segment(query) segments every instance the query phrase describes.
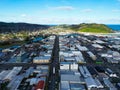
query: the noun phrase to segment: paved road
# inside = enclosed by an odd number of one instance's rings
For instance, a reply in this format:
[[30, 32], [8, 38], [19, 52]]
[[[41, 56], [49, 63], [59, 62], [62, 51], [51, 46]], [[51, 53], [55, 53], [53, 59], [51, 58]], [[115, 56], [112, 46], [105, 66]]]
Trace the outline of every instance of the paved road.
[[30, 67], [40, 65], [49, 65], [49, 63], [41, 63], [37, 64], [33, 63], [0, 63], [0, 68], [3, 67], [1, 68], [8, 67], [8, 68], [11, 67], [19, 66], [26, 67]]
[[109, 63], [105, 64], [104, 63], [100, 64], [92, 63], [79, 63], [79, 65], [88, 66], [94, 66], [92, 67], [97, 66], [101, 66], [105, 67], [109, 66], [112, 67], [113, 66], [120, 67], [120, 65], [118, 64], [113, 64]]
[[57, 35], [56, 37], [53, 50], [52, 63], [51, 61], [50, 70], [49, 79], [48, 90], [57, 90], [58, 80], [59, 82], [58, 78], [59, 80], [59, 73], [58, 75], [59, 71], [58, 72], [59, 64], [59, 38]]
[[[57, 68], [58, 68], [59, 64], [58, 62], [60, 61], [56, 62], [58, 61], [56, 60], [52, 63], [43, 63], [39, 64], [29, 63], [3, 63], [5, 64], [0, 63], [0, 67], [9, 67], [20, 66], [27, 67], [41, 65], [51, 65], [53, 68], [53, 66]], [[79, 65], [83, 65], [87, 66], [91, 65], [89, 66], [99, 66], [97, 65], [104, 66], [111, 66], [112, 67], [113, 66], [120, 67], [120, 65], [118, 64], [114, 64], [108, 63], [104, 64], [106, 63], [99, 64], [91, 63], [79, 63]], [[57, 58], [58, 58], [58, 57], [57, 56]]]

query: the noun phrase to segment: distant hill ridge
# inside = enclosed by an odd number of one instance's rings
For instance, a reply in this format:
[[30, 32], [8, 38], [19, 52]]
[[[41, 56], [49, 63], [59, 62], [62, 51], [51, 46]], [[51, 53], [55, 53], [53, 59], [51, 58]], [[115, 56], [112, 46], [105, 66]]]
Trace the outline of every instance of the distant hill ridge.
[[12, 32], [26, 31], [34, 31], [44, 29], [46, 29], [50, 27], [49, 25], [42, 25], [36, 24], [22, 23], [10, 23], [0, 22], [0, 33], [4, 33], [9, 32], [7, 33]]
[[110, 28], [107, 26], [103, 24], [98, 24], [94, 23], [90, 24], [82, 23], [83, 24], [75, 25], [70, 25], [69, 27], [73, 30], [80, 31], [81, 32], [85, 32], [98, 33], [113, 33], [114, 31]]
[[81, 23], [83, 24], [79, 24], [67, 25], [66, 24], [57, 26], [58, 27], [65, 28], [66, 29], [70, 29], [74, 31], [80, 32], [93, 33], [113, 33], [114, 31], [108, 26], [103, 24], [89, 23]]
[[[81, 32], [85, 32], [90, 33], [88, 32], [93, 33], [113, 33], [114, 31], [106, 25], [102, 24], [90, 23], [92, 24], [83, 23], [81, 24], [79, 24], [75, 25], [77, 24], [73, 25], [57, 25], [59, 26], [56, 25], [51, 27], [56, 27], [57, 28], [62, 27], [64, 31], [65, 30], [67, 29], [65, 28], [68, 28], [74, 31]], [[10, 23], [0, 22], [0, 33], [6, 33], [13, 32], [28, 31], [34, 31], [38, 30], [47, 29], [52, 26], [50, 25], [44, 25], [36, 24], [22, 23]]]

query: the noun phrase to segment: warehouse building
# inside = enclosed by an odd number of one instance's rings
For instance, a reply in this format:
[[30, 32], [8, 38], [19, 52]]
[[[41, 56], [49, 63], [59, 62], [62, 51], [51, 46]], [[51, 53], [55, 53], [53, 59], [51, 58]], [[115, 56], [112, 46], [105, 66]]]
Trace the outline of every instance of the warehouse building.
[[119, 63], [120, 61], [120, 53], [116, 51], [112, 51], [111, 50], [107, 51], [107, 53], [103, 53], [99, 54], [102, 56], [100, 57], [105, 57], [109, 63]]
[[3, 70], [0, 74], [0, 81], [3, 81], [6, 76], [12, 71], [10, 70]]
[[107, 79], [109, 78], [103, 78], [103, 80], [105, 84], [109, 89], [110, 90], [117, 90], [117, 88], [115, 88], [115, 86]]
[[16, 76], [7, 86], [8, 89], [11, 90], [17, 90], [24, 77], [24, 73], [23, 75]]
[[97, 49], [102, 49], [104, 47], [98, 44], [92, 44], [93, 47]]
[[88, 70], [87, 67], [83, 66], [79, 66], [80, 73], [81, 73], [84, 78], [85, 82], [87, 86], [87, 89], [89, 90], [94, 89], [92, 90], [96, 89], [105, 88], [103, 86], [97, 78], [94, 79]]
[[82, 75], [77, 71], [69, 71], [71, 70], [67, 71], [61, 70], [60, 73], [61, 77], [60, 86], [60, 90], [86, 90], [85, 86], [84, 85], [85, 83], [83, 79], [79, 77]]
[[60, 65], [60, 70], [78, 70], [78, 64], [72, 63], [67, 62], [69, 63], [66, 62], [61, 62]]
[[34, 69], [33, 67], [29, 67], [29, 69], [27, 69], [25, 75], [24, 75], [26, 78], [30, 76], [29, 75], [33, 73]]
[[14, 67], [10, 72], [11, 73], [7, 73], [9, 74], [3, 79], [6, 80], [11, 80], [21, 71], [22, 67]]
[[78, 44], [77, 46], [76, 44], [77, 49], [81, 51], [87, 51], [88, 50], [87, 47], [83, 46], [82, 46]]

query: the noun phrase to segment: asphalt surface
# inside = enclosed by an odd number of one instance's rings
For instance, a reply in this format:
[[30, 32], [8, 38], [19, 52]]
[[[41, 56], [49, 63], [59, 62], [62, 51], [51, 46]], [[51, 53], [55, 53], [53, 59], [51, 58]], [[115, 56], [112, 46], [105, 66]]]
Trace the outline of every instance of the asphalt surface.
[[51, 63], [0, 63], [0, 67], [5, 67], [3, 66], [8, 67], [21, 66], [25, 67], [29, 66], [28, 67], [32, 66], [41, 65], [49, 65]]
[[[56, 37], [53, 50], [52, 61], [50, 65], [50, 72], [48, 82], [49, 82], [48, 86], [48, 90], [58, 90], [58, 87], [57, 86], [59, 82], [58, 83], [59, 79], [58, 81], [59, 77], [59, 73], [58, 75], [59, 71], [59, 38], [57, 35]], [[55, 67], [55, 72], [54, 70]]]

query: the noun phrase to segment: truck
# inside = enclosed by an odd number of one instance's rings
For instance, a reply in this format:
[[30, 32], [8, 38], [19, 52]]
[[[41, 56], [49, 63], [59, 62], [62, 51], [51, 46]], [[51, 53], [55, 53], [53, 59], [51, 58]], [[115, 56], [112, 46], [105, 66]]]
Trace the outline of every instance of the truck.
[[55, 67], [53, 67], [53, 74], [55, 74]]

